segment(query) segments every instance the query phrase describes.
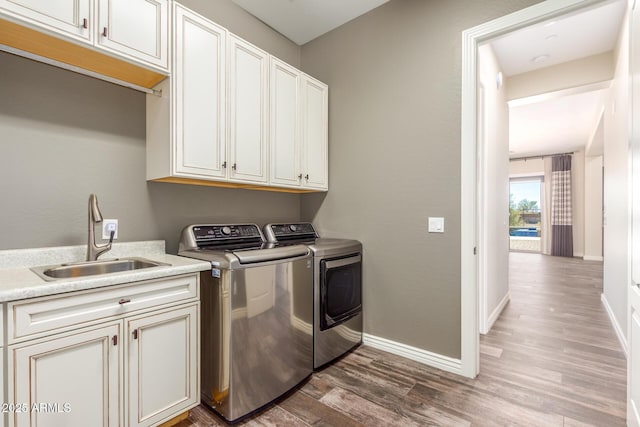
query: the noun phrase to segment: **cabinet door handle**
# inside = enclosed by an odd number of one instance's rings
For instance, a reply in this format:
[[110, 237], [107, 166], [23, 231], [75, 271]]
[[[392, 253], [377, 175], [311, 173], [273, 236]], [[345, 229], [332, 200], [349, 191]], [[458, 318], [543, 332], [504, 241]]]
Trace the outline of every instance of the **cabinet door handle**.
[[306, 174], [305, 177], [305, 178], [308, 182], [309, 178], [309, 174]]
[[119, 300], [118, 303], [122, 305], [123, 304], [125, 304], [131, 302], [131, 301], [132, 300], [123, 298]]
[[232, 168], [235, 172], [237, 169], [237, 165], [235, 162], [232, 166]]
[[298, 175], [298, 179], [301, 180], [303, 175], [301, 173]]
[[136, 341], [138, 338], [138, 331], [136, 328], [133, 332], [133, 337]]
[[222, 168], [226, 168], [227, 167], [227, 163], [225, 160], [222, 164]]
[[118, 340], [117, 334], [116, 336], [115, 334], [112, 338], [113, 345], [116, 346], [117, 346]]
[[83, 19], [82, 28], [87, 29], [88, 27], [88, 22], [87, 18], [85, 18]]
[[108, 31], [107, 27], [103, 27], [103, 29], [102, 36], [106, 38], [107, 36], [108, 38]]

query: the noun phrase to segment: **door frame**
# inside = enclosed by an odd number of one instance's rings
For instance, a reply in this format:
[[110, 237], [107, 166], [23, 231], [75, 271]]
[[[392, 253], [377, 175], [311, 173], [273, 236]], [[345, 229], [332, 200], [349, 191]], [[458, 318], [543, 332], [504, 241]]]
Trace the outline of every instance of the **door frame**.
[[460, 369], [462, 375], [473, 378], [479, 373], [479, 329], [478, 302], [479, 298], [478, 281], [478, 262], [477, 251], [486, 252], [486, 248], [478, 246], [478, 235], [479, 225], [484, 220], [483, 214], [478, 208], [478, 184], [483, 182], [487, 167], [478, 161], [477, 152], [477, 102], [479, 78], [477, 70], [478, 48], [479, 44], [505, 34], [537, 23], [596, 5], [607, 3], [614, 0], [547, 0], [527, 8], [463, 31], [462, 36], [461, 136], [461, 364]]

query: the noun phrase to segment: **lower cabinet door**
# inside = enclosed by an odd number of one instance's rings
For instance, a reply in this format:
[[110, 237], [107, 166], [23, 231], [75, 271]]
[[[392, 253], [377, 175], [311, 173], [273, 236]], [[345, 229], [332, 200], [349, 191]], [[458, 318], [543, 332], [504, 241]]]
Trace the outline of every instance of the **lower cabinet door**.
[[198, 404], [199, 398], [199, 377], [197, 369], [199, 347], [198, 342], [198, 303], [155, 314], [144, 315], [126, 320], [128, 367], [126, 376], [127, 386], [129, 426], [149, 426], [172, 418]]
[[123, 376], [122, 365], [123, 354], [121, 350], [120, 335], [122, 323], [118, 321], [110, 323], [96, 329], [86, 328], [75, 333], [28, 343], [9, 346], [9, 375], [11, 379], [9, 390], [9, 426], [83, 427], [90, 426], [118, 426], [122, 424], [120, 418], [120, 380]]

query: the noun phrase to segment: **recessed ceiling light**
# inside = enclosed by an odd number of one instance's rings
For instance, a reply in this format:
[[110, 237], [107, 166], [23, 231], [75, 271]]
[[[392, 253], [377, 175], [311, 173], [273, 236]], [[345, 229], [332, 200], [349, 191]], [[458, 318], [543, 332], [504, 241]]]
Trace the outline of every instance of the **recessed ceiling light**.
[[555, 23], [555, 21], [550, 21], [552, 22], [549, 22], [543, 25], [543, 27], [547, 28], [553, 26]]
[[547, 60], [550, 56], [547, 54], [542, 54], [544, 55], [540, 55], [533, 58], [532, 59], [531, 61], [535, 63], [541, 63]]
[[549, 41], [558, 38], [558, 35], [556, 34], [552, 34], [548, 36], [545, 39]]

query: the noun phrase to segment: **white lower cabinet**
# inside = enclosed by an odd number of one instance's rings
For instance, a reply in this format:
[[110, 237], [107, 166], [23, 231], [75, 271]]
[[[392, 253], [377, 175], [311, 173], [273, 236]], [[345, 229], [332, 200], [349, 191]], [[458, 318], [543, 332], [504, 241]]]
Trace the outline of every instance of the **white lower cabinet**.
[[148, 316], [142, 316], [127, 321], [128, 345], [128, 372], [127, 377], [129, 426], [151, 426], [175, 413], [188, 409], [198, 402], [198, 373], [197, 369], [198, 351], [197, 342], [199, 322], [196, 304], [186, 307]]
[[[5, 386], [6, 382], [5, 375], [5, 360], [4, 356], [5, 352], [4, 343], [4, 338], [3, 334], [4, 330], [4, 304], [0, 304], [0, 404], [3, 404], [7, 402], [5, 391]], [[7, 424], [7, 416], [4, 410], [0, 415], [0, 426], [5, 427]]]
[[[8, 427], [139, 426], [156, 426], [177, 416], [197, 405], [199, 401], [199, 327], [198, 274], [159, 279], [114, 287], [9, 303], [9, 313], [30, 312], [30, 318], [42, 321], [59, 317], [63, 311], [67, 318], [80, 320], [74, 328], [68, 322], [28, 340], [10, 334], [7, 349]], [[148, 286], [156, 286], [157, 305], [152, 305], [147, 292]], [[176, 302], [167, 302], [164, 293], [167, 288], [175, 289]], [[120, 308], [120, 314], [103, 315], [110, 304]], [[86, 314], [92, 306], [97, 319], [88, 318]], [[194, 291], [181, 291], [180, 283], [188, 290], [194, 282]], [[113, 291], [123, 294], [121, 298], [113, 298]]]
[[9, 371], [12, 378], [13, 391], [9, 386], [9, 405], [14, 404], [14, 408], [9, 408], [9, 426], [63, 426], [67, 427], [100, 426], [119, 426], [121, 414], [120, 394], [122, 374], [122, 354], [119, 339], [121, 332], [121, 322], [113, 322], [96, 329], [91, 329], [59, 337], [38, 340], [34, 343], [9, 346]]

